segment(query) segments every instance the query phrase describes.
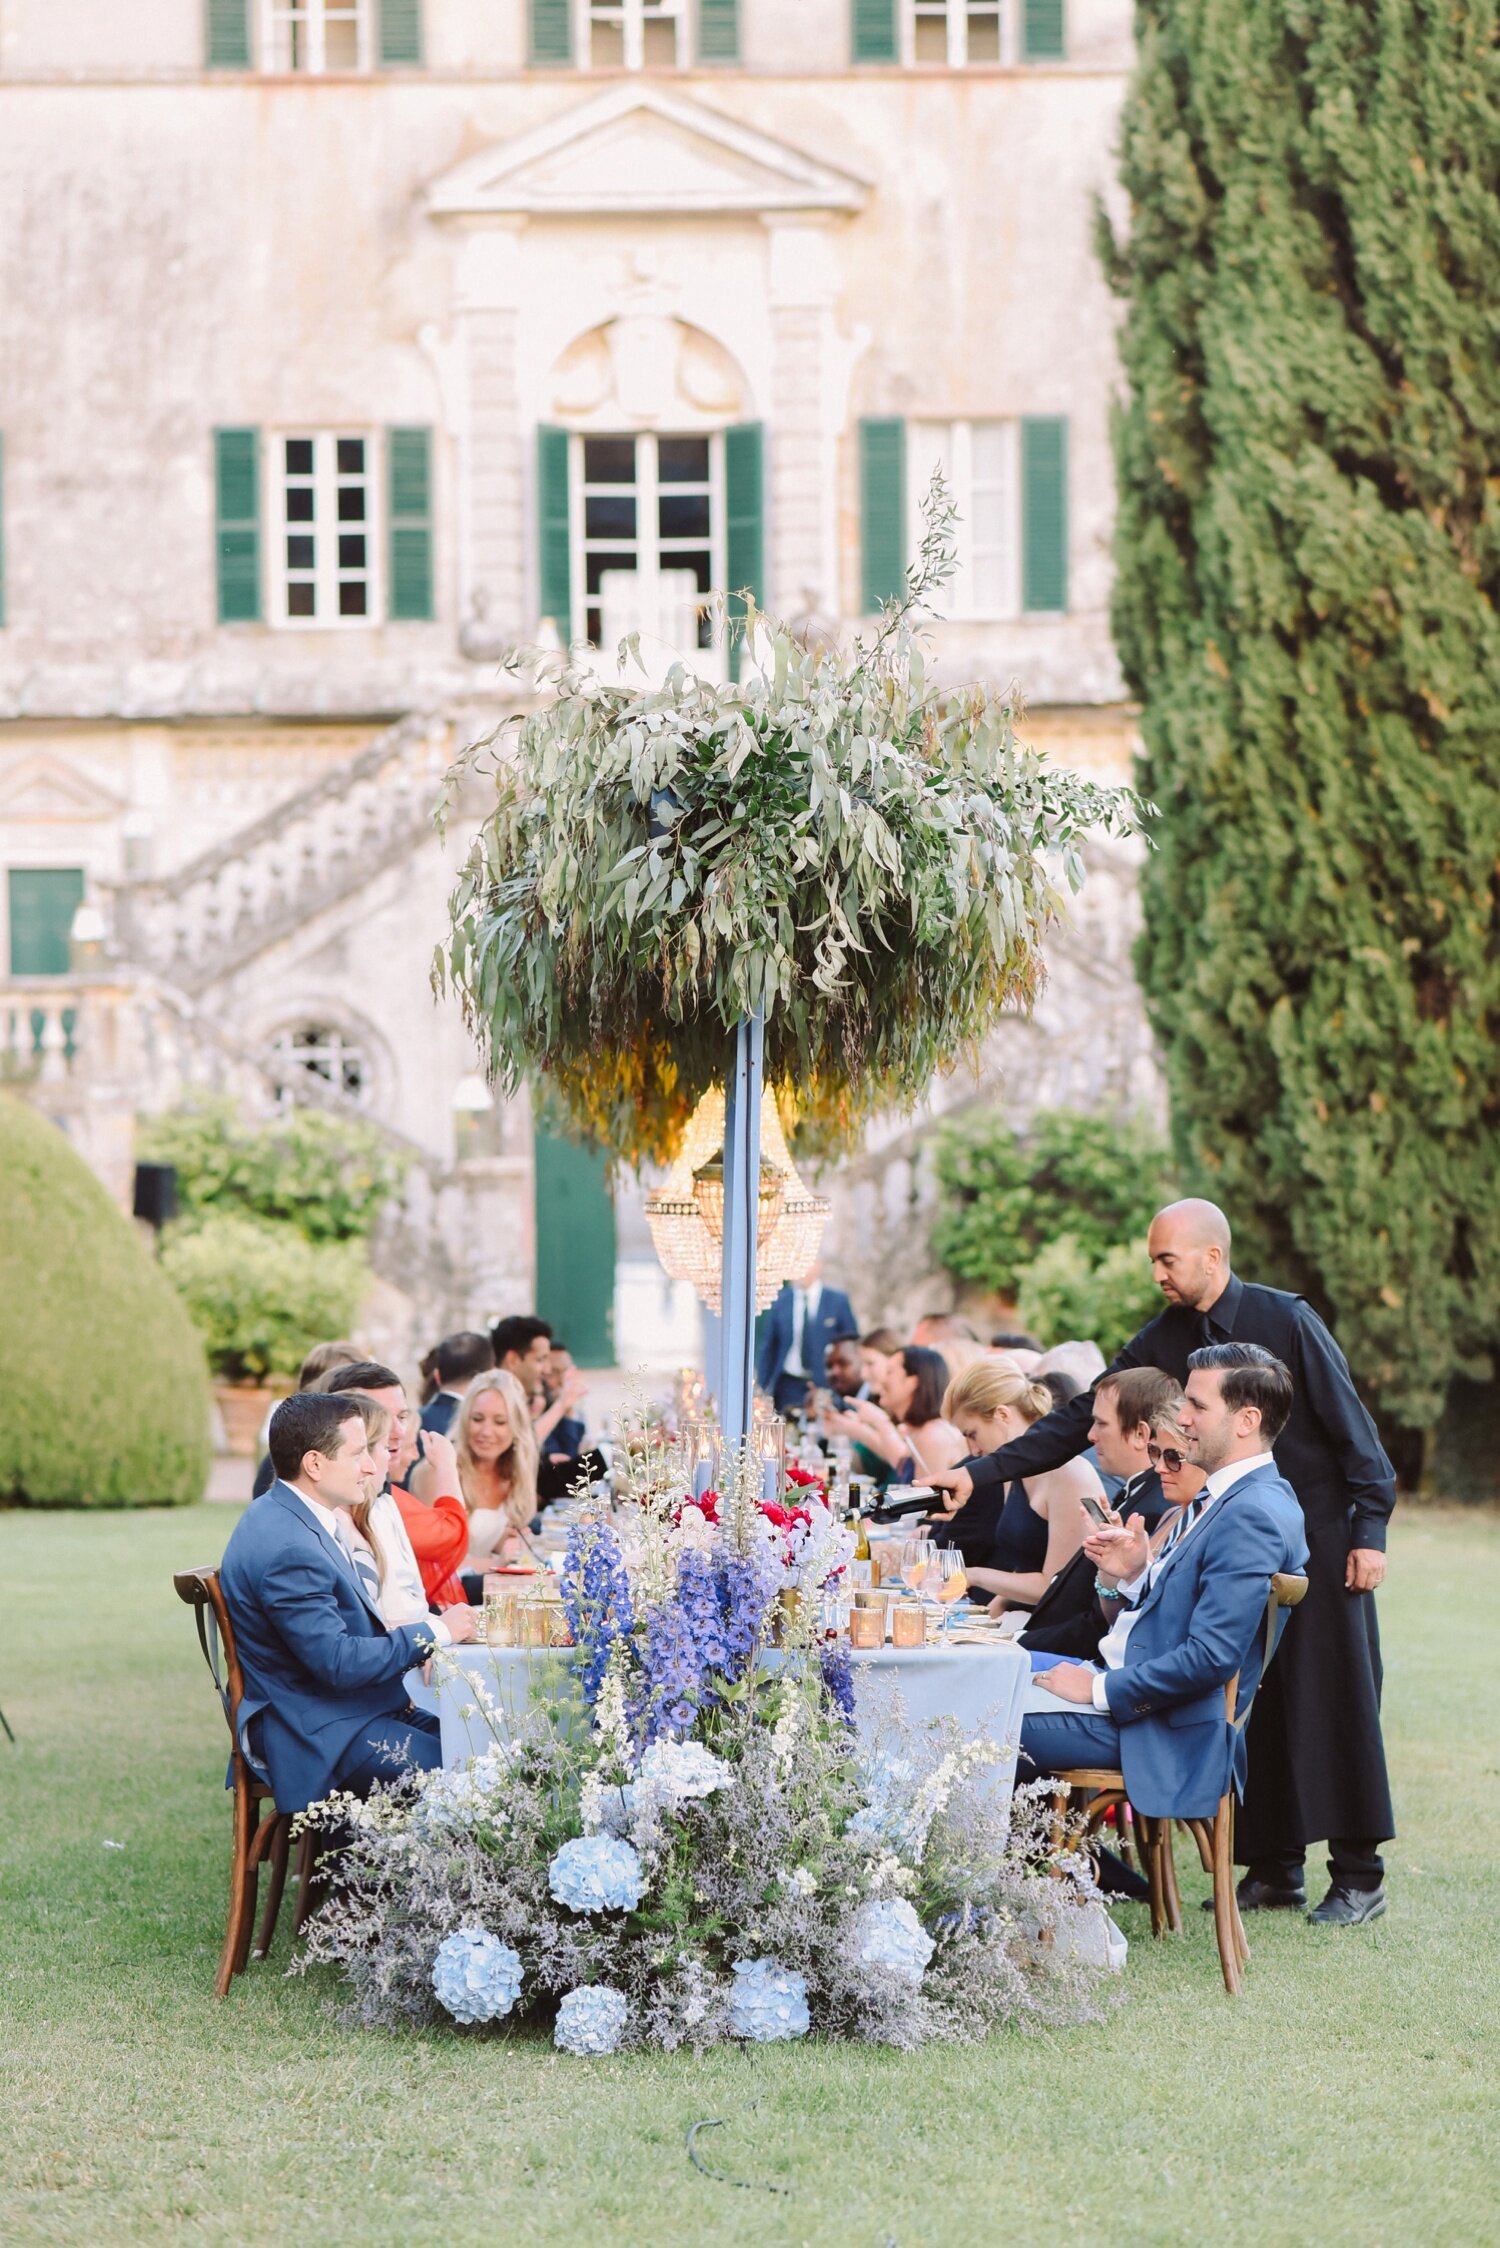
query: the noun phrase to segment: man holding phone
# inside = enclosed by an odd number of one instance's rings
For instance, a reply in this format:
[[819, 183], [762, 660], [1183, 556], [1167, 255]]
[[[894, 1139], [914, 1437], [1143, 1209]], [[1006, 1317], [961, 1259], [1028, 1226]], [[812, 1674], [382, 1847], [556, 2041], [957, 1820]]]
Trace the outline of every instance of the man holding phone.
[[[1122, 1483], [1111, 1512], [1085, 1497], [1083, 1504], [1099, 1526], [1122, 1524], [1137, 1516], [1148, 1532], [1157, 1528], [1165, 1503], [1159, 1478], [1148, 1457], [1152, 1425], [1161, 1415], [1175, 1415], [1182, 1396], [1177, 1382], [1157, 1369], [1143, 1366], [1103, 1375], [1096, 1386], [1089, 1437], [1102, 1471]], [[1058, 1573], [1035, 1606], [1019, 1643], [1029, 1651], [1093, 1660], [1108, 1624], [1095, 1587], [1096, 1567], [1085, 1547]]]

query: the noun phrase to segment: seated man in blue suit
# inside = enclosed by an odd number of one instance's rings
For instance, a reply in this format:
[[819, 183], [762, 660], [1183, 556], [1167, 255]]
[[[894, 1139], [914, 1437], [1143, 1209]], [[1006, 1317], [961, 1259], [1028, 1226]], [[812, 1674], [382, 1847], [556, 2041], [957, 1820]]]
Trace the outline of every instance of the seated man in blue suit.
[[1121, 1603], [1095, 1663], [1064, 1664], [1037, 1675], [1032, 1707], [1048, 1692], [1059, 1698], [1058, 1712], [1023, 1717], [1021, 1755], [1043, 1773], [1090, 1765], [1120, 1769], [1133, 1804], [1149, 1817], [1211, 1817], [1231, 1782], [1243, 1790], [1244, 1729], [1227, 1724], [1224, 1687], [1238, 1672], [1240, 1708], [1247, 1708], [1259, 1679], [1270, 1576], [1304, 1569], [1308, 1552], [1299, 1502], [1276, 1469], [1271, 1446], [1288, 1421], [1292, 1377], [1281, 1361], [1257, 1345], [1225, 1342], [1192, 1353], [1180, 1421], [1191, 1455], [1208, 1476], [1205, 1486], [1181, 1511], [1154, 1555], [1139, 1517], [1122, 1528], [1100, 1529], [1086, 1541], [1104, 1595]]
[[387, 1627], [342, 1540], [339, 1510], [358, 1502], [363, 1478], [379, 1479], [361, 1419], [347, 1397], [309, 1391], [282, 1400], [271, 1416], [268, 1445], [277, 1481], [235, 1526], [218, 1571], [244, 1674], [240, 1743], [256, 1768], [268, 1771], [278, 1810], [295, 1813], [336, 1790], [365, 1797], [376, 1779], [394, 1779], [403, 1768], [433, 1769], [440, 1761], [437, 1721], [413, 1708], [403, 1678], [438, 1646], [473, 1637], [473, 1620], [466, 1607], [419, 1624]]
[[782, 1287], [766, 1315], [757, 1346], [756, 1381], [773, 1399], [778, 1412], [784, 1414], [805, 1409], [809, 1387], [827, 1387], [825, 1356], [828, 1345], [837, 1338], [859, 1332], [851, 1304], [844, 1292], [822, 1286], [820, 1265], [816, 1265], [802, 1281]]

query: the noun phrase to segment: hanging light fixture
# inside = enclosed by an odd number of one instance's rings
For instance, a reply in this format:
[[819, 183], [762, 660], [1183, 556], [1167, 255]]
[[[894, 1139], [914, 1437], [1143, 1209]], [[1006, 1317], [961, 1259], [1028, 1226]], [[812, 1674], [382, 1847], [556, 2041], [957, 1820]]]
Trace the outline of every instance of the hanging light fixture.
[[[669, 1277], [689, 1282], [710, 1310], [720, 1311], [722, 1298], [724, 1092], [711, 1087], [690, 1118], [680, 1152], [663, 1186], [646, 1197], [645, 1212], [657, 1255]], [[760, 1124], [761, 1153], [755, 1294], [757, 1311], [768, 1306], [784, 1282], [801, 1280], [815, 1263], [830, 1205], [806, 1186], [792, 1162], [772, 1091], [763, 1094]]]

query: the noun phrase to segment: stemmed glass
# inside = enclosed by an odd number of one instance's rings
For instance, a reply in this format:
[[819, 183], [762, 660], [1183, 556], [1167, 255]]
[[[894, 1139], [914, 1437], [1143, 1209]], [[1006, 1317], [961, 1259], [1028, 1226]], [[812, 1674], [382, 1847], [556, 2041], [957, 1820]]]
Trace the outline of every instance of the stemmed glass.
[[906, 1586], [918, 1594], [937, 1558], [937, 1548], [931, 1539], [913, 1539], [904, 1543], [901, 1560], [901, 1577]]
[[968, 1589], [968, 1581], [962, 1552], [957, 1547], [945, 1547], [936, 1551], [932, 1589], [937, 1600], [944, 1604], [943, 1630], [945, 1637], [958, 1603]]

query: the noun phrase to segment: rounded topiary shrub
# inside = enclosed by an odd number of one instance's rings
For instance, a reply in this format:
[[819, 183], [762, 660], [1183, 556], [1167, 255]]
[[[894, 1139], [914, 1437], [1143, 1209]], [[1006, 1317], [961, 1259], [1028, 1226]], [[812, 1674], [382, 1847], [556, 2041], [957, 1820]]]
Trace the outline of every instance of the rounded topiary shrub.
[[203, 1348], [185, 1310], [138, 1235], [58, 1129], [19, 1099], [0, 1094], [0, 1184], [5, 1208], [0, 1229], [0, 1390], [8, 1401], [0, 1419], [0, 1497], [40, 1506], [183, 1505], [203, 1498], [210, 1458], [210, 1402]]

